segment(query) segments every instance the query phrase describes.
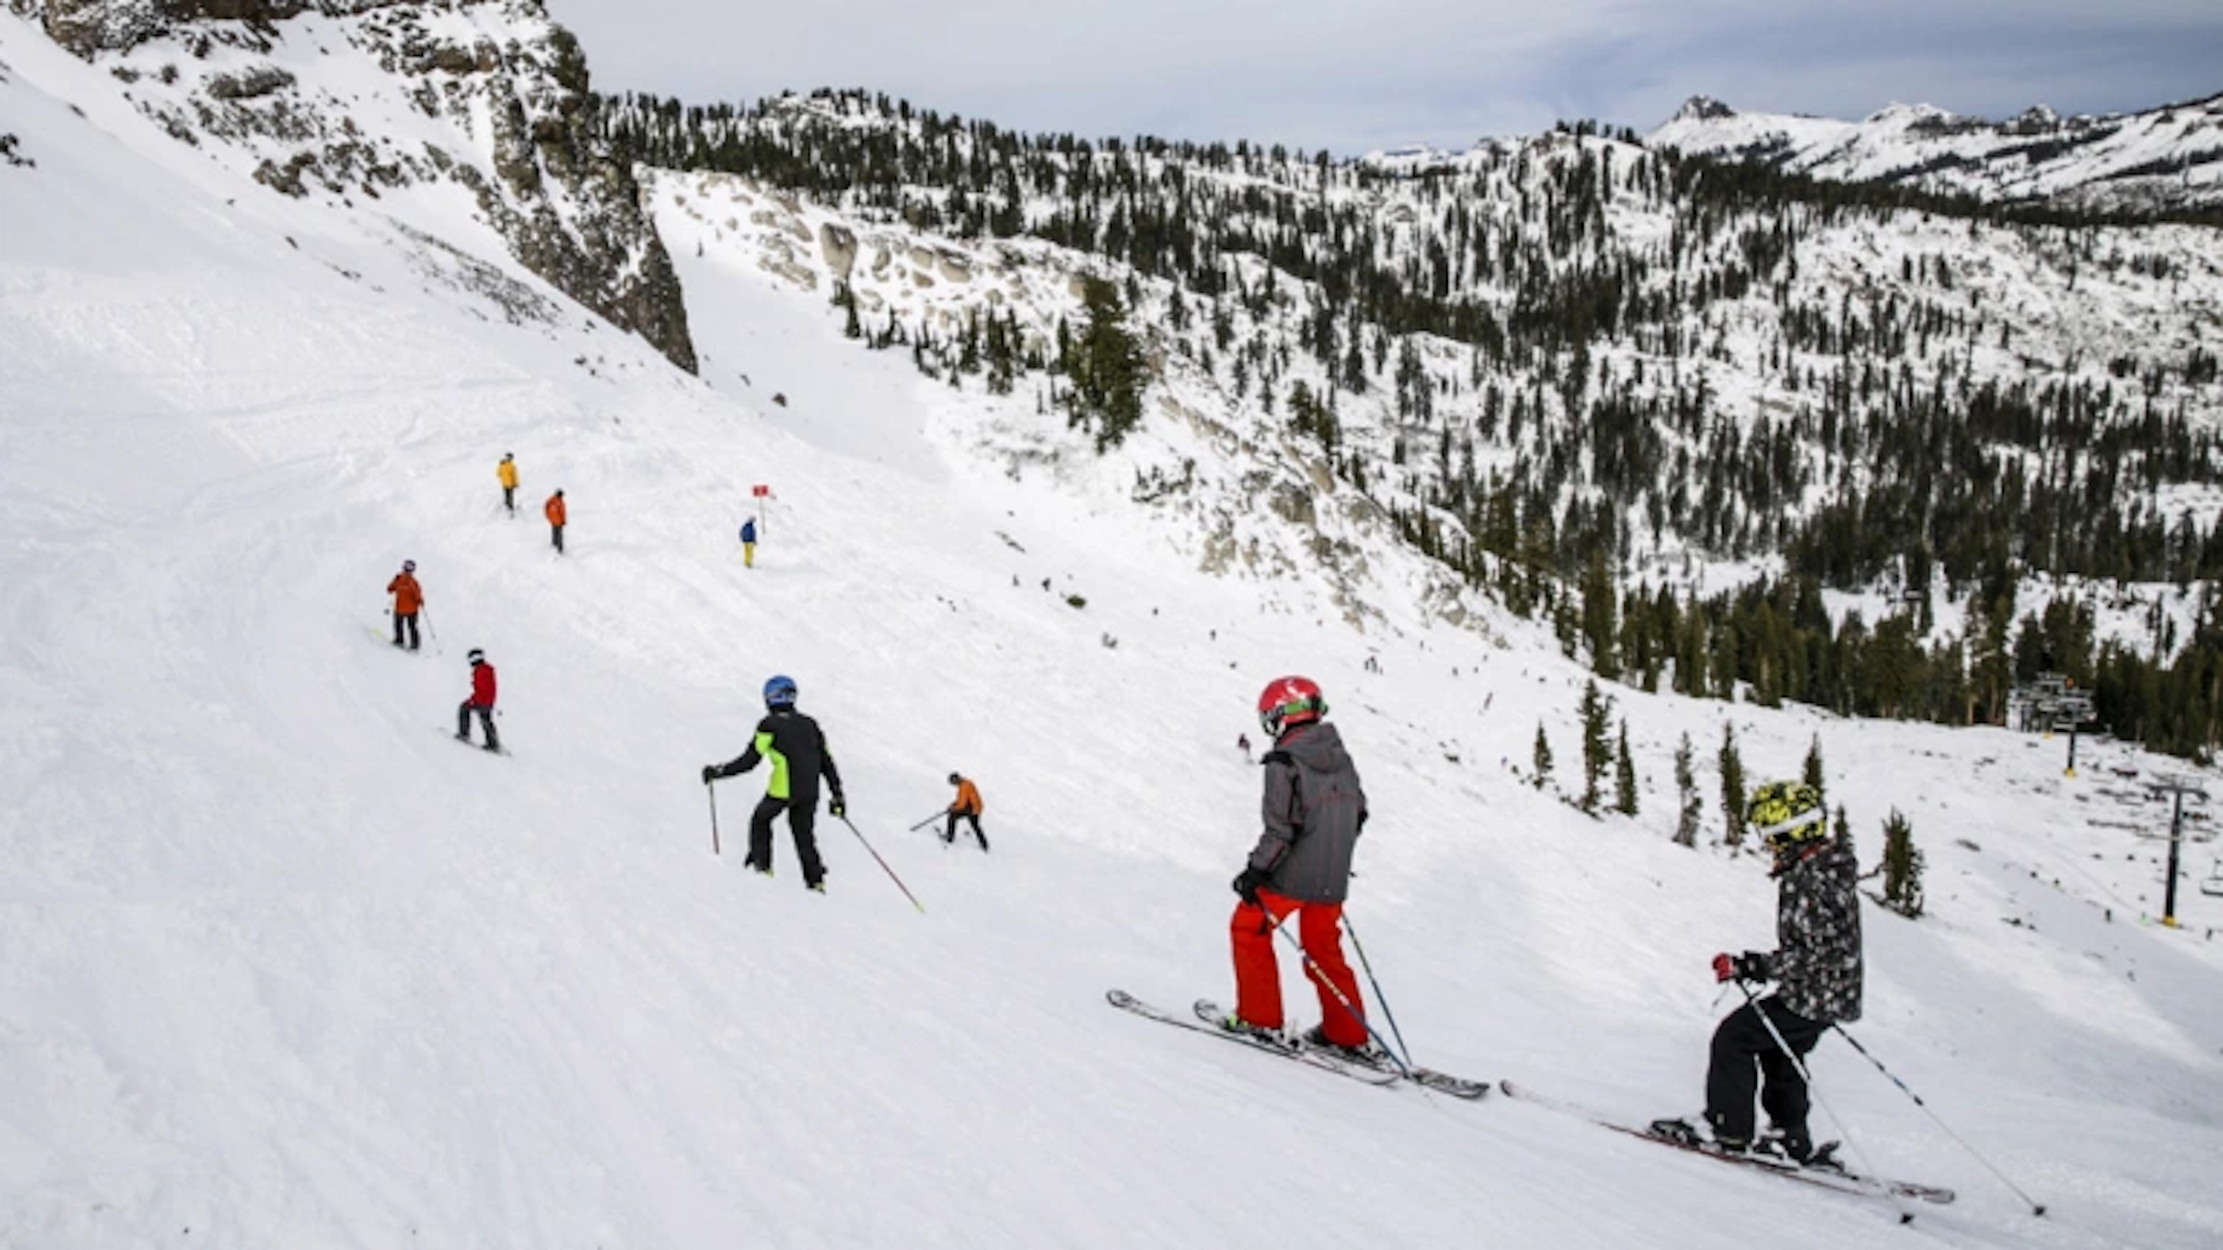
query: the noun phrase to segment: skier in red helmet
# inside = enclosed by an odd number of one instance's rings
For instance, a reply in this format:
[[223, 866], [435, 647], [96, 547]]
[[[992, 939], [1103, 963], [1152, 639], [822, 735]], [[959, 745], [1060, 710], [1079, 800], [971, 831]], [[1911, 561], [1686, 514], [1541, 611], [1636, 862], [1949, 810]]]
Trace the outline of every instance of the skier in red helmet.
[[1364, 1052], [1369, 1039], [1357, 982], [1340, 948], [1340, 923], [1356, 841], [1369, 814], [1359, 776], [1335, 726], [1320, 721], [1328, 709], [1317, 684], [1298, 675], [1269, 682], [1258, 701], [1259, 721], [1274, 745], [1260, 760], [1264, 776], [1263, 831], [1244, 869], [1231, 884], [1241, 900], [1230, 922], [1237, 986], [1237, 1007], [1224, 1026], [1236, 1031], [1282, 1033], [1284, 1022], [1273, 931], [1295, 912], [1300, 942], [1312, 964], [1323, 1022], [1302, 1036], [1307, 1044]]

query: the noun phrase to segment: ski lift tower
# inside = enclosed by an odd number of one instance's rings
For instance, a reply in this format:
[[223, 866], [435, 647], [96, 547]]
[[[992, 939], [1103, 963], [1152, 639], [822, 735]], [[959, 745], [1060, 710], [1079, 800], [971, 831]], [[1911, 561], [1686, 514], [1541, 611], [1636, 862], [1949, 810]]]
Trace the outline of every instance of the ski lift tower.
[[2040, 672], [2033, 681], [2018, 687], [2013, 693], [2016, 726], [2023, 732], [2043, 732], [2049, 734], [2060, 712], [2061, 700], [2067, 688], [2067, 679], [2054, 672]]
[[2173, 928], [2178, 927], [2176, 915], [2177, 886], [2181, 847], [2183, 840], [2184, 800], [2188, 794], [2204, 802], [2207, 796], [2205, 791], [2197, 782], [2185, 777], [2178, 777], [2155, 783], [2151, 787], [2156, 796], [2167, 794], [2173, 797], [2173, 812], [2170, 828], [2164, 906], [2163, 925]]
[[2090, 694], [2073, 689], [2073, 681], [2068, 681], [2057, 700], [2052, 729], [2066, 731], [2069, 736], [2065, 777], [2075, 778], [2076, 747], [2079, 727], [2096, 719], [2096, 708]]

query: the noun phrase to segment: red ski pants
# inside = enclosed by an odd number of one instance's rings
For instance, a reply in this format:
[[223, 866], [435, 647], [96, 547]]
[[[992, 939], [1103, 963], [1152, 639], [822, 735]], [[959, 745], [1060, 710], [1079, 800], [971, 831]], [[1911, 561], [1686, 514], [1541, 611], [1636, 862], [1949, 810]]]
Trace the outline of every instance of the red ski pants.
[[1277, 1029], [1285, 1027], [1273, 927], [1296, 913], [1299, 941], [1318, 973], [1309, 975], [1318, 993], [1325, 1035], [1335, 1045], [1363, 1047], [1369, 1038], [1363, 1021], [1364, 1008], [1356, 980], [1340, 949], [1340, 903], [1304, 902], [1261, 889], [1258, 894], [1263, 908], [1242, 902], [1235, 910], [1230, 926], [1237, 985], [1236, 1016], [1253, 1025]]

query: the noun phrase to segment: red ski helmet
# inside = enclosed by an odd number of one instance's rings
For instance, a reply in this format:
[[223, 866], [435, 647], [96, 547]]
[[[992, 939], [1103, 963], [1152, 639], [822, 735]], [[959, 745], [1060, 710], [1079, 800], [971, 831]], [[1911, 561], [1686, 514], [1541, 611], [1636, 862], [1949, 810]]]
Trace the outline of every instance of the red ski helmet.
[[1258, 699], [1258, 712], [1261, 725], [1268, 734], [1277, 738], [1290, 726], [1315, 721], [1328, 710], [1320, 687], [1310, 679], [1300, 676], [1284, 676], [1269, 682]]

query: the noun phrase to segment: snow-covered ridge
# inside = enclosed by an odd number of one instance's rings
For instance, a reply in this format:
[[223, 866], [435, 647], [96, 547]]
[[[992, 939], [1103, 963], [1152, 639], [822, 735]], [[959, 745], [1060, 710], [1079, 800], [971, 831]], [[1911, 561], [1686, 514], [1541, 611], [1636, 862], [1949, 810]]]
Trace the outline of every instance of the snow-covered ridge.
[[2042, 104], [2004, 122], [1961, 116], [1927, 105], [1893, 104], [1858, 122], [1780, 115], [1739, 113], [1716, 100], [1696, 97], [1650, 136], [1650, 142], [1693, 154], [1760, 161], [1826, 179], [1882, 181], [1997, 201], [2042, 203], [2097, 210], [2148, 211], [2223, 208], [2223, 94], [2134, 113], [2062, 117]]
[[282, 194], [406, 216], [412, 188], [439, 198], [444, 188], [466, 193], [477, 215], [524, 267], [621, 327], [639, 333], [678, 365], [693, 366], [685, 312], [661, 243], [641, 211], [629, 168], [603, 150], [586, 125], [592, 101], [584, 56], [572, 36], [549, 19], [539, 0], [250, 0], [217, 4], [164, 0], [9, 0], [12, 8], [80, 58], [94, 62], [124, 84], [126, 97], [167, 133]]
[[[1495, 636], [1501, 614], [1443, 565], [1421, 557], [1399, 540], [1382, 505], [1335, 476], [1316, 444], [1229, 393], [1162, 325], [1145, 329], [1154, 379], [1143, 424], [1122, 446], [1101, 453], [1046, 402], [1042, 376], [1019, 373], [1000, 393], [995, 384], [933, 366], [952, 388], [936, 407], [944, 436], [1013, 479], [1036, 474], [1111, 514], [1138, 503], [1159, 514], [1154, 522], [1206, 572], [1258, 580], [1262, 597], [1297, 603], [1318, 591], [1348, 623], [1369, 632], [1446, 623]], [[928, 363], [961, 353], [968, 337], [977, 344], [991, 322], [1037, 360], [1051, 357], [1060, 329], [1080, 324], [1084, 276], [1125, 273], [1037, 239], [969, 240], [869, 220], [731, 175], [644, 170], [641, 176], [660, 231], [672, 246], [692, 298], [738, 271], [794, 297], [798, 313], [840, 323], [835, 295], [854, 301], [854, 333]], [[733, 387], [745, 368], [749, 390], [777, 392], [801, 405], [824, 381], [795, 375], [776, 354], [726, 365], [713, 344], [717, 331], [705, 323], [703, 377], [714, 386]], [[1143, 297], [1155, 319], [1169, 290], [1153, 283]]]
[[[1454, 544], [1470, 538], [1478, 492], [1563, 483], [1534, 513], [1608, 507], [1629, 538], [1628, 579], [1710, 594], [1783, 569], [1749, 484], [1725, 492], [1718, 522], [1694, 506], [1707, 465], [1744, 461], [1742, 438], [1792, 439], [1787, 507], [1793, 519], [1874, 482], [1884, 465], [1822, 434], [1816, 412], [1842, 401], [1866, 413], [1848, 426], [1896, 420], [1888, 379], [1944, 395], [2023, 388], [2089, 395], [2099, 424], [2124, 429], [2160, 410], [2206, 432], [2223, 424], [2223, 391], [2205, 371], [2207, 329], [2223, 311], [2223, 235], [2184, 223], [2074, 231], [1943, 214], [1756, 203], [1717, 209], [1673, 190], [1674, 163], [1637, 141], [1570, 128], [1530, 139], [1490, 140], [1454, 157], [1417, 150], [1333, 163], [1249, 147], [1048, 143], [992, 180], [945, 173], [995, 163], [1000, 136], [982, 122], [925, 124], [919, 112], [848, 93], [776, 99], [712, 132], [801, 154], [798, 165], [868, 142], [908, 165], [905, 186], [812, 193], [746, 185], [747, 206], [705, 182], [689, 207], [711, 237], [667, 212], [688, 175], [652, 174], [666, 232], [833, 297], [837, 279], [852, 284], [862, 333], [906, 332], [901, 348], [948, 380], [967, 325], [1009, 318], [1039, 346], [1078, 306], [1066, 280], [950, 281], [934, 257], [963, 256], [967, 273], [996, 275], [1021, 262], [1054, 276], [1098, 272], [1126, 290], [1155, 347], [1157, 411], [1199, 412], [1263, 445], [1285, 444], [1397, 516], [1429, 515]], [[1485, 311], [1498, 328], [1558, 312], [1552, 291], [1612, 273], [1624, 315], [1594, 323], [1579, 355], [1563, 343], [1511, 351], [1367, 324], [1276, 260], [1309, 252], [1364, 256], [1384, 277]], [[1197, 246], [1218, 268], [1177, 284], [1158, 260], [1066, 247], [1016, 231], [1021, 220], [1069, 238], [1075, 215], [1116, 224], [1122, 208], [1073, 189], [1083, 181], [1137, 186], [1133, 221], [1153, 207], [1215, 224]], [[1722, 420], [1655, 422], [1658, 471], [1614, 483], [1585, 473], [1610, 457], [1592, 443], [1597, 396], [1618, 388], [1654, 412], [1705, 407]], [[2143, 516], [2210, 529], [2223, 503], [2211, 489], [2172, 486], [2122, 495]], [[1286, 399], [1297, 386], [1334, 400], [1333, 430], [1293, 430]], [[982, 444], [1017, 448], [1063, 416], [1051, 408], [1014, 417]], [[995, 228], [965, 238], [948, 212], [957, 202], [1001, 213]], [[1176, 460], [1135, 473], [1181, 483], [1215, 479], [1208, 456], [1191, 472]], [[2002, 469], [2042, 477], [2043, 457], [2002, 447]], [[1861, 602], [1869, 620], [1905, 601], [1896, 583]], [[2134, 623], [2161, 591], [2139, 586], [2124, 613]], [[763, 225], [773, 200], [792, 208], [791, 229]], [[1054, 382], [1038, 374], [1021, 381], [1019, 394], [1035, 399]], [[1186, 505], [1145, 480], [1135, 497]], [[2066, 583], [2029, 584], [2031, 606]], [[1006, 450], [1014, 473], [1035, 463], [1030, 453]], [[1719, 117], [1726, 106], [1701, 102], [1690, 116]], [[868, 263], [847, 255], [865, 235]]]

